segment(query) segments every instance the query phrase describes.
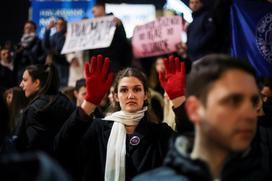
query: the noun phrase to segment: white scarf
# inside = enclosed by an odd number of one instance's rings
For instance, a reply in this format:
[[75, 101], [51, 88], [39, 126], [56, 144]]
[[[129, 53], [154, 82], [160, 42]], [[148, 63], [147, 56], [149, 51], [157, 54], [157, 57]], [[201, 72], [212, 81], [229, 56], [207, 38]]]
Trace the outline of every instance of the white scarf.
[[107, 120], [114, 121], [111, 131], [107, 146], [106, 164], [105, 169], [105, 175], [104, 177], [105, 181], [124, 181], [125, 179], [125, 166], [126, 144], [126, 132], [125, 125], [137, 125], [144, 116], [144, 114], [148, 107], [144, 107], [143, 109], [135, 113], [130, 113], [122, 111], [119, 111], [114, 113], [109, 116], [105, 117], [104, 120]]
[[23, 34], [22, 38], [21, 39], [21, 45], [26, 48], [26, 46], [27, 48], [30, 44], [34, 39], [36, 35], [37, 34], [33, 33], [25, 34], [27, 33]]

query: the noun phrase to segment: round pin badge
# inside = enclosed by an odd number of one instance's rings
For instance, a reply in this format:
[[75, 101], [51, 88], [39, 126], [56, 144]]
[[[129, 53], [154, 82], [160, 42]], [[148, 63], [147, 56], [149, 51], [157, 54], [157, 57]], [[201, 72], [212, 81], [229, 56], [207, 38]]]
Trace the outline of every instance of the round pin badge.
[[140, 142], [140, 138], [137, 136], [133, 136], [130, 140], [130, 144], [133, 146], [135, 146], [139, 144]]

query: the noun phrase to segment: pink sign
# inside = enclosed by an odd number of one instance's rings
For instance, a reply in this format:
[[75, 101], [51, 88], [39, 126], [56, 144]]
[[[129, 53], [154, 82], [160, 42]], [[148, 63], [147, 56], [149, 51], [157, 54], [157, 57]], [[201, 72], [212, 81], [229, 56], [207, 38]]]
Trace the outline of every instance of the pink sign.
[[181, 42], [182, 24], [182, 20], [180, 16], [170, 16], [168, 17], [162, 17], [156, 20], [146, 24], [139, 26], [135, 27], [132, 42], [134, 56], [137, 58], [162, 55], [175, 52], [177, 50], [176, 45]]

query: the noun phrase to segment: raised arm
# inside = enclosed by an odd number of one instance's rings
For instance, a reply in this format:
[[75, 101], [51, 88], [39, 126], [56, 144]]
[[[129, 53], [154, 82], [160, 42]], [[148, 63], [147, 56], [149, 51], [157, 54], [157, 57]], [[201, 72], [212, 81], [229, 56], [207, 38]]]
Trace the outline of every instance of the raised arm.
[[185, 100], [184, 92], [185, 76], [185, 69], [184, 62], [180, 62], [179, 57], [169, 56], [169, 59], [165, 58], [164, 61], [165, 69], [166, 69], [165, 73], [161, 72], [159, 74], [159, 78], [162, 86], [165, 91], [173, 104], [174, 108], [176, 108], [182, 105], [182, 104]]
[[84, 111], [86, 114], [90, 115], [95, 110], [96, 106], [100, 104], [101, 101], [105, 95], [108, 91], [112, 83], [113, 78], [113, 74], [111, 72], [108, 74], [109, 65], [110, 61], [109, 58], [104, 58], [104, 62], [102, 62], [103, 56], [99, 54], [96, 58], [94, 55], [91, 59], [91, 65], [87, 64], [85, 64], [86, 84], [86, 94], [85, 99], [82, 104], [81, 107]]

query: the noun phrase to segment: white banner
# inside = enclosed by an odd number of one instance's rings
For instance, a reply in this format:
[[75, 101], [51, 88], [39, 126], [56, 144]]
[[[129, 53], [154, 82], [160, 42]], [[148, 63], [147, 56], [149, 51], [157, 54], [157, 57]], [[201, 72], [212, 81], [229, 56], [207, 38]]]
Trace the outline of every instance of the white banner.
[[113, 21], [114, 16], [107, 16], [103, 17], [97, 18], [92, 19], [82, 20], [81, 21], [68, 23], [68, 26], [66, 40], [63, 48], [61, 53], [64, 54], [76, 51], [86, 50], [91, 49], [104, 48], [109, 47], [112, 41], [115, 31], [116, 27], [114, 22]]
[[106, 9], [107, 13], [112, 13], [117, 17], [122, 20], [122, 22], [124, 26], [126, 32], [127, 38], [131, 38], [133, 34], [133, 31], [136, 25], [137, 26], [142, 25], [151, 21], [154, 21], [156, 18], [156, 10], [154, 5], [138, 4], [106, 4]]

